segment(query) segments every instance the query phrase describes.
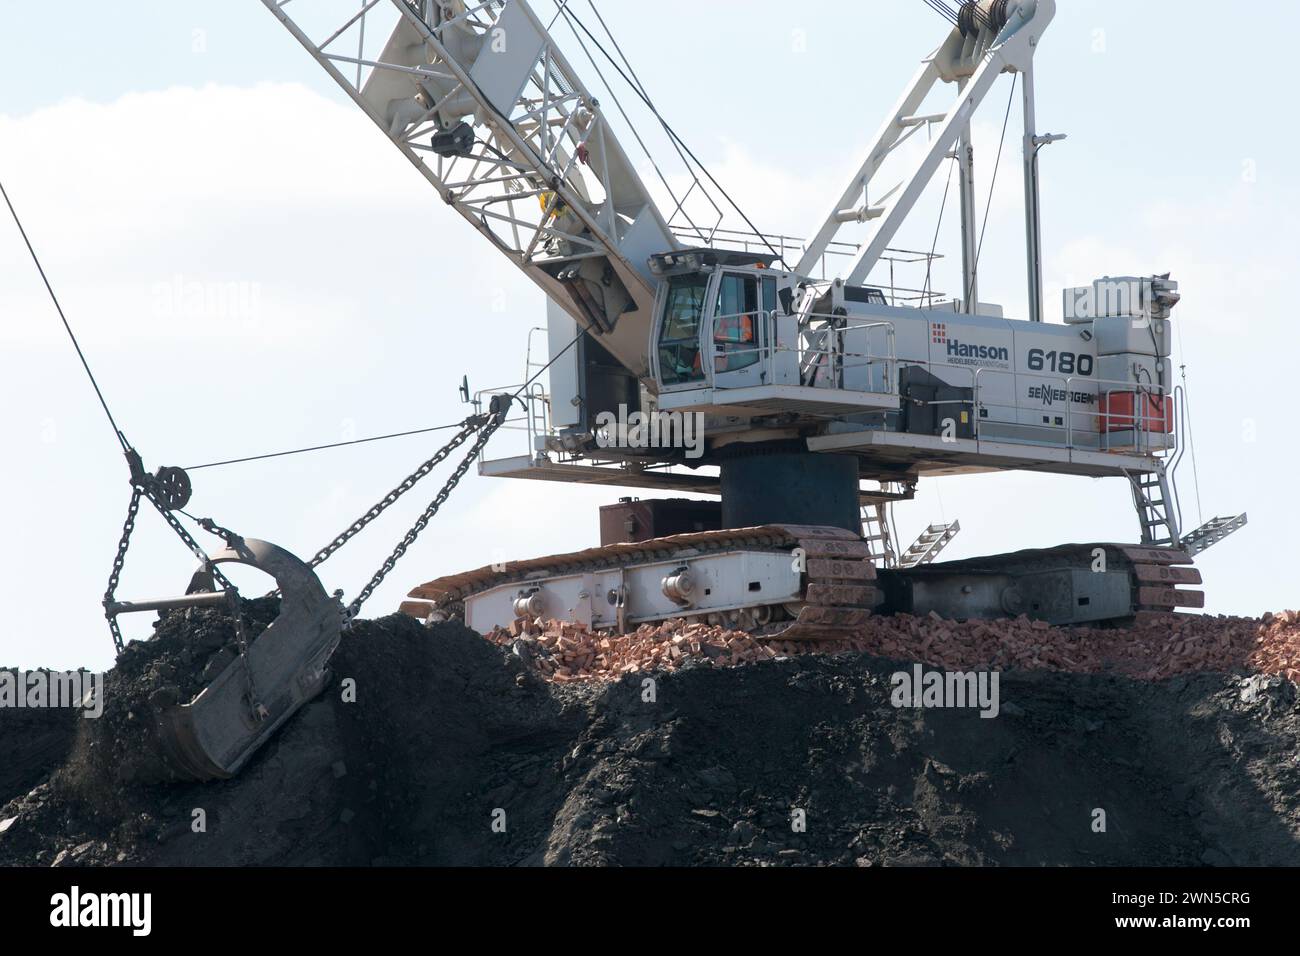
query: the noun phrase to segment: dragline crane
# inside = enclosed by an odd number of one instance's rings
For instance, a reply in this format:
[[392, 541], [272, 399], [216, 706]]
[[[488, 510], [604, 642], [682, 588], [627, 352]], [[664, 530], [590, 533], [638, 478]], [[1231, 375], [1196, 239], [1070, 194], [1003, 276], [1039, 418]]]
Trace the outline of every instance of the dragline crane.
[[[128, 463], [131, 497], [102, 603], [117, 650], [124, 651], [120, 614], [203, 608], [229, 613], [239, 653], [190, 701], [173, 685], [157, 691], [149, 731], [169, 772], [202, 780], [232, 776], [328, 679], [327, 665], [347, 628], [476, 461], [481, 475], [701, 493], [712, 499], [623, 500], [600, 509], [600, 547], [451, 574], [414, 588], [401, 610], [431, 621], [457, 616], [479, 631], [559, 618], [610, 631], [683, 617], [787, 640], [855, 637], [872, 614], [933, 612], [954, 619], [1024, 615], [1060, 626], [1203, 606], [1192, 557], [1245, 525], [1245, 514], [1217, 517], [1189, 533], [1182, 529], [1174, 476], [1187, 439], [1185, 389], [1172, 381], [1171, 328], [1180, 292], [1168, 274], [1100, 279], [1064, 293], [1062, 322], [1045, 319], [1037, 155], [1060, 136], [1039, 133], [1035, 122], [1034, 58], [1056, 11], [1054, 0], [927, 0], [952, 27], [920, 68], [808, 241], [759, 233], [661, 116], [594, 5], [585, 1], [616, 54], [580, 16], [576, 0], [558, 0], [546, 23], [526, 0], [266, 0], [262, 2], [455, 211], [547, 294], [547, 361], [527, 359], [523, 384], [473, 394], [474, 410], [427, 460], [307, 561], [203, 517], [190, 519], [223, 544], [209, 555], [187, 528], [190, 475], [171, 465], [151, 474], [115, 419], [47, 279], [46, 286]], [[960, 525], [932, 524], [909, 548], [896, 547], [891, 507], [929, 477], [1018, 470], [1124, 480], [1131, 491], [1141, 527], [1136, 543], [1084, 543], [937, 562]], [[971, 122], [999, 78], [1009, 73], [1022, 102], [1028, 317], [1010, 318], [978, 296], [983, 227], [977, 217]], [[431, 502], [349, 604], [325, 591], [315, 571], [460, 448], [461, 458]], [[958, 177], [963, 288], [947, 299], [929, 285], [934, 256], [890, 245], [945, 161]], [[200, 562], [183, 597], [122, 601], [116, 594], [140, 506], [147, 501]], [[250, 642], [240, 593], [221, 566], [242, 563], [275, 578], [277, 618]], [[667, 176], [606, 79], [597, 52], [646, 109], [687, 172]], [[526, 453], [488, 458], [487, 445], [519, 403], [525, 407]], [[610, 95], [602, 105], [551, 34], [563, 23]], [[637, 166], [611, 126], [611, 104], [649, 161]], [[926, 267], [926, 282], [909, 289], [894, 274], [910, 265]], [[725, 228], [729, 205], [748, 228]], [[905, 166], [892, 187], [881, 178]]]
[[[526, 0], [262, 0], [275, 16], [455, 210], [548, 295], [549, 389], [510, 390], [526, 404], [530, 446], [522, 456], [480, 459], [481, 474], [715, 494], [717, 502], [625, 500], [602, 510], [601, 547], [448, 576], [416, 588], [404, 609], [421, 616], [461, 615], [476, 629], [542, 617], [564, 617], [610, 629], [673, 617], [696, 618], [794, 638], [844, 635], [873, 613], [935, 611], [957, 617], [1021, 614], [1065, 625], [1201, 605], [1191, 554], [1222, 534], [1183, 533], [1172, 474], [1182, 450], [1183, 395], [1171, 376], [1171, 324], [1179, 287], [1166, 275], [1108, 278], [1065, 293], [1063, 322], [1047, 322], [1043, 300], [1038, 154], [1055, 136], [1036, 129], [1034, 58], [1056, 11], [1055, 0], [934, 0], [952, 26], [899, 99], [833, 205], [805, 242], [723, 227], [719, 190], [659, 115], [592, 3], [587, 4], [619, 55], [616, 60], [568, 0], [541, 16]], [[893, 545], [888, 510], [928, 476], [1016, 470], [1121, 478], [1131, 487], [1142, 530], [1136, 544], [1080, 544], [949, 562], [933, 561], [958, 527], [933, 526], [901, 559]], [[1020, 91], [1029, 315], [1018, 320], [979, 300], [980, 235], [971, 122], [1000, 78], [1008, 75]], [[679, 199], [653, 159], [649, 165], [674, 202], [666, 217], [609, 122], [611, 105], [594, 96], [551, 33], [566, 25], [604, 83], [594, 48], [632, 89], [688, 167], [690, 186]], [[902, 253], [890, 245], [945, 161], [957, 167], [963, 286], [954, 298], [897, 285], [892, 269], [909, 261], [931, 266], [935, 255]], [[690, 213], [692, 198], [706, 197], [719, 219], [706, 223]], [[880, 180], [901, 161], [908, 167], [892, 187]]]

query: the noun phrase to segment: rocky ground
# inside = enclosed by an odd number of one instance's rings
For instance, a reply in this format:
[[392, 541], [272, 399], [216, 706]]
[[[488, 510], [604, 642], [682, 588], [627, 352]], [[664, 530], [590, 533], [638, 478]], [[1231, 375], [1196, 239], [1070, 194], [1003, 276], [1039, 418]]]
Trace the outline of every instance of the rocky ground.
[[[959, 864], [1063, 865], [1300, 864], [1300, 727], [1291, 650], [1300, 640], [1295, 614], [1250, 620], [1190, 618], [1110, 632], [1047, 630], [1009, 621], [990, 627], [911, 618], [879, 623], [855, 646], [763, 649], [739, 635], [679, 628], [628, 637], [659, 652], [639, 654], [545, 624], [534, 634], [481, 636], [449, 623], [428, 628], [404, 616], [356, 623], [331, 663], [334, 681], [231, 781], [203, 784], [170, 781], [150, 738], [151, 699], [193, 692], [232, 650], [233, 633], [219, 612], [193, 611], [164, 618], [154, 639], [134, 645], [107, 678], [105, 716], [89, 721], [62, 711], [0, 711], [0, 865], [196, 864], [479, 865], [589, 864], [910, 865]], [[944, 667], [999, 667], [1000, 714], [983, 720], [977, 710], [893, 707], [891, 675], [918, 660]], [[274, 602], [252, 602], [247, 613], [256, 624], [274, 616]], [[340, 692], [347, 678], [356, 684], [355, 702]]]
[[932, 614], [926, 618], [901, 615], [873, 618], [851, 639], [827, 641], [780, 641], [698, 623], [678, 621], [643, 626], [625, 635], [592, 634], [575, 624], [540, 620], [490, 632], [487, 639], [520, 655], [544, 678], [557, 682], [608, 680], [649, 669], [675, 669], [702, 657], [717, 666], [740, 666], [786, 656], [864, 653], [889, 659], [920, 661], [946, 669], [1044, 670], [1113, 674], [1156, 680], [1198, 672], [1259, 672], [1300, 680], [1300, 614], [1291, 611], [1256, 619], [1180, 614], [1149, 615], [1127, 627], [1101, 626], [1060, 630], [1022, 616], [1013, 620], [952, 622]]

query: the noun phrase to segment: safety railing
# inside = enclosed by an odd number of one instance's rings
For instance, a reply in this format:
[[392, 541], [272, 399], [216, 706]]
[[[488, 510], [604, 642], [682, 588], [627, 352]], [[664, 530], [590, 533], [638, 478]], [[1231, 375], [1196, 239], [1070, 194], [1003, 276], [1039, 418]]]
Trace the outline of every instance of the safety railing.
[[[1099, 436], [1099, 450], [1106, 451], [1132, 449], [1144, 454], [1167, 454], [1176, 447], [1171, 443], [1155, 443], [1153, 439], [1158, 435], [1162, 437], [1172, 434], [1174, 414], [1169, 391], [1155, 385], [1114, 380], [1088, 380], [1100, 386], [1113, 386], [1097, 392], [1098, 408], [1094, 411], [1073, 413], [1072, 405], [1067, 405], [1067, 430], [1071, 429], [1071, 415], [1076, 414], [1095, 419], [1096, 432]], [[1115, 410], [1113, 398], [1118, 395], [1132, 395], [1132, 407], [1128, 413]], [[1111, 437], [1117, 433], [1131, 435], [1133, 441], [1120, 446], [1112, 446]], [[1078, 377], [1073, 376], [1066, 379], [1067, 393]], [[1158, 413], [1152, 411], [1152, 405], [1158, 405]]]
[[[824, 370], [828, 372], [832, 387], [845, 388], [845, 371], [854, 368], [872, 368], [877, 365], [883, 366], [882, 388], [868, 390], [883, 394], [898, 394], [895, 324], [889, 321], [850, 322], [849, 317], [822, 313], [811, 313], [804, 316], [805, 320], [824, 321], [825, 325], [815, 329], [805, 328], [799, 333], [802, 339], [800, 368], [801, 380], [806, 370], [818, 376]], [[845, 338], [852, 333], [865, 333], [864, 340], [869, 341], [871, 332], [877, 329], [884, 329], [887, 347], [884, 353], [856, 351], [850, 348]], [[871, 383], [872, 377], [869, 373], [866, 380]]]
[[[701, 377], [689, 387], [717, 387], [715, 380], [717, 375], [746, 369], [761, 363], [762, 379], [765, 384], [774, 382], [776, 372], [775, 353], [784, 349], [777, 349], [776, 311], [772, 310], [756, 310], [712, 317], [707, 353], [700, 353]], [[751, 344], [742, 340], [734, 341], [718, 337], [720, 328], [726, 324], [733, 324], [743, 329], [745, 321], [750, 324]], [[718, 368], [718, 359], [742, 358], [757, 355], [757, 362], [740, 362], [731, 368]], [[707, 370], [705, 364], [707, 354], [708, 361]]]
[[[480, 389], [473, 394], [472, 403], [477, 413], [489, 408], [492, 396], [500, 394], [515, 396], [518, 392], [517, 399], [523, 404], [522, 413], [512, 408], [497, 432], [523, 433], [526, 439], [530, 457], [538, 453], [539, 438], [545, 440], [551, 433], [550, 408], [550, 398], [540, 382], [535, 382], [525, 387], [520, 384], [510, 386]], [[485, 460], [486, 446], [479, 456], [480, 461]]]
[[[969, 409], [974, 440], [985, 440], [984, 425], [1029, 426], [1017, 420], [985, 419], [980, 413], [982, 409], [999, 406], [1018, 411], [1026, 410], [1014, 397], [991, 403], [986, 402], [985, 375], [1001, 375], [1013, 380], [1008, 386], [1014, 394], [1025, 379], [1037, 379], [1063, 391], [1065, 441], [1048, 443], [1009, 435], [997, 435], [996, 441], [1100, 451], [1166, 455], [1176, 448], [1176, 436], [1169, 442], [1157, 441], [1157, 436], [1169, 435], [1175, 412], [1168, 400], [1170, 392], [1154, 385], [1120, 380], [1101, 380], [1088, 376], [1064, 376], [978, 367], [965, 368], [922, 359], [896, 358], [891, 323], [868, 323], [891, 326], [890, 347], [887, 354], [842, 351], [832, 367], [838, 377], [850, 368], [883, 364], [888, 368], [886, 380], [892, 393], [901, 393], [900, 375], [905, 367], [924, 368], [941, 381], [955, 372], [969, 373], [971, 397], [926, 401], [927, 406], [957, 406]], [[1132, 410], [1117, 409], [1113, 397], [1133, 394]], [[1094, 399], [1096, 410], [1077, 409], [1080, 394]], [[1080, 417], [1091, 422], [1085, 429], [1079, 426]], [[1087, 442], [1079, 440], [1085, 434], [1096, 438]], [[860, 326], [848, 326], [839, 331], [850, 332]], [[1118, 434], [1125, 436], [1118, 440], [1113, 437]]]
[[[799, 346], [777, 343], [775, 311], [761, 311], [718, 317], [723, 320], [751, 317], [764, 325], [753, 330], [757, 341], [751, 348], [731, 348], [722, 353], [709, 353], [710, 369], [703, 384], [720, 387], [712, 360], [724, 354], [728, 357], [758, 354], [765, 383], [776, 383], [778, 353], [797, 353], [806, 358], [813, 355], [819, 374], [824, 371], [837, 388], [844, 388], [844, 373], [854, 369], [881, 367], [880, 389], [857, 389], [886, 394], [899, 394], [902, 369], [912, 367], [924, 368], [940, 380], [958, 371], [969, 373], [971, 397], [926, 402], [931, 406], [961, 406], [969, 408], [975, 441], [989, 440], [984, 433], [988, 425], [1033, 427], [1017, 420], [984, 419], [980, 410], [995, 407], [1025, 411], [1015, 396], [1026, 380], [1035, 380], [1062, 391], [1065, 442], [1043, 442], [999, 433], [993, 440], [1014, 444], [1044, 445], [1094, 451], [1166, 456], [1178, 448], [1172, 428], [1177, 411], [1169, 390], [1151, 384], [1074, 375], [1065, 376], [982, 367], [968, 368], [921, 359], [897, 358], [894, 322], [876, 321], [802, 330]], [[550, 399], [540, 382], [535, 382], [519, 394], [524, 411], [508, 416], [500, 430], [524, 434], [531, 457], [537, 455], [541, 441], [551, 434]], [[886, 352], [857, 351], [846, 347], [845, 336], [884, 329], [887, 343]], [[487, 408], [492, 395], [517, 393], [521, 385], [476, 390], [472, 398], [475, 409]], [[1004, 376], [1012, 380], [1000, 384], [1013, 393], [1003, 400], [988, 401], [988, 376]], [[1132, 395], [1132, 406], [1117, 407], [1115, 396]], [[819, 314], [807, 318], [846, 321], [847, 317]], [[809, 334], [823, 339], [815, 345], [806, 341]], [[1079, 404], [1095, 404], [1094, 409], [1078, 409]], [[867, 382], [877, 380], [870, 373]]]
[[[926, 308], [946, 299], [946, 294], [929, 286], [934, 262], [943, 258], [942, 254], [924, 251], [888, 247], [878, 261], [887, 267], [889, 274], [887, 284], [883, 279], [868, 284], [879, 285], [891, 305], [913, 305]], [[703, 231], [670, 224], [675, 237], [689, 244], [704, 241], [710, 246], [760, 254], [776, 254], [789, 265], [792, 257], [801, 256], [807, 247], [804, 239], [782, 234], [771, 234], [748, 230], [714, 228]], [[830, 242], [818, 261], [817, 275], [808, 278], [827, 279], [827, 260], [831, 257], [850, 259], [860, 250], [860, 244], [836, 240]], [[910, 267], [924, 264], [926, 280], [922, 288], [900, 284], [896, 273]]]
[[[894, 323], [886, 320], [850, 323], [847, 316], [824, 314], [805, 315], [804, 319], [823, 320], [827, 323], [819, 328], [798, 331], [799, 343], [795, 345], [780, 343], [777, 333], [777, 312], [769, 309], [713, 317], [709, 371], [700, 384], [720, 388], [728, 387], [717, 382], [718, 376], [761, 364], [762, 380], [764, 384], [779, 384], [786, 376], [777, 372], [789, 371], [789, 384], [801, 384], [814, 367], [819, 375], [824, 372], [831, 383], [828, 387], [843, 388], [845, 369], [881, 366], [880, 388], [859, 390], [885, 394], [896, 394], [896, 336]], [[876, 329], [884, 329], [887, 351], [881, 354], [853, 351], [846, 345], [846, 337], [852, 333], [869, 333]], [[729, 324], [743, 328], [746, 320], [751, 323], [753, 342], [752, 346], [718, 337], [719, 329]], [[794, 354], [795, 360], [788, 370], [778, 369], [779, 354]], [[758, 362], [738, 362], [733, 366], [731, 360], [751, 355], [758, 356]], [[718, 368], [717, 359], [727, 359], [728, 368]], [[875, 377], [868, 374], [868, 384]]]
[[[1018, 389], [1024, 379], [1037, 379], [1063, 391], [1065, 447], [1073, 450], [1082, 447], [1087, 450], [1136, 452], [1140, 454], [1163, 455], [1172, 450], [1173, 444], [1153, 441], [1156, 435], [1168, 435], [1174, 420], [1168, 397], [1170, 393], [1158, 386], [1131, 381], [1098, 379], [1090, 376], [1064, 376], [1030, 372], [1019, 372], [981, 367], [974, 370], [973, 413], [977, 439], [984, 421], [978, 411], [984, 407], [984, 375], [1003, 375], [1014, 379], [1013, 389]], [[1133, 395], [1133, 404], [1130, 413], [1115, 410], [1113, 396]], [[1086, 396], [1093, 399], [1096, 410], [1080, 410], [1075, 396]], [[1080, 446], [1075, 434], [1097, 435], [1095, 445]], [[1090, 426], [1081, 430], [1076, 427], [1079, 418], [1090, 420]], [[1112, 436], [1118, 432], [1126, 436], [1123, 444], [1112, 441]], [[1015, 437], [998, 436], [998, 440], [1015, 443]], [[1005, 406], [1024, 410], [1014, 400]], [[1111, 429], [1114, 421], [1128, 427]], [[1159, 414], [1152, 412], [1152, 405], [1159, 405]], [[1021, 422], [995, 422], [1021, 426]]]

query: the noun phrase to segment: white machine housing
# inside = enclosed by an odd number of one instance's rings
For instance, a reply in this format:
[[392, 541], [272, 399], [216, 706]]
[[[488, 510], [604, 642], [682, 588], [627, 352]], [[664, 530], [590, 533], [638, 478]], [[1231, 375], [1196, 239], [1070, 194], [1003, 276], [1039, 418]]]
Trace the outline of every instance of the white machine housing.
[[[717, 305], [700, 320], [697, 348], [708, 360], [699, 362], [693, 381], [679, 381], [665, 368], [664, 349], [651, 347], [661, 411], [699, 411], [715, 417], [772, 415], [778, 409], [813, 424], [831, 416], [868, 419], [839, 422], [839, 433], [854, 429], [905, 430], [901, 414], [870, 416], [871, 412], [897, 412], [908, 399], [908, 381], [944, 386], [965, 395], [927, 401], [942, 408], [935, 417], [937, 435], [1145, 454], [1173, 446], [1169, 311], [1176, 299], [1177, 284], [1164, 277], [1097, 280], [1095, 296], [1066, 295], [1067, 305], [1096, 301], [1092, 315], [1075, 308], [1066, 324], [1037, 323], [946, 309], [890, 306], [878, 289], [847, 286], [839, 280], [820, 286], [806, 283], [800, 309], [762, 308], [751, 314], [754, 342], [741, 349], [720, 342], [719, 323], [736, 317], [720, 315]], [[763, 306], [774, 304], [781, 290], [798, 287], [798, 277], [769, 268], [726, 265], [709, 272], [703, 302], [720, 303], [719, 286], [728, 277], [769, 285], [775, 290]], [[657, 301], [656, 339], [662, 339], [669, 320], [664, 314], [673, 277], [663, 283]], [[1133, 295], [1114, 299], [1102, 291], [1115, 284], [1134, 289]], [[730, 368], [737, 356], [753, 353], [741, 368]]]

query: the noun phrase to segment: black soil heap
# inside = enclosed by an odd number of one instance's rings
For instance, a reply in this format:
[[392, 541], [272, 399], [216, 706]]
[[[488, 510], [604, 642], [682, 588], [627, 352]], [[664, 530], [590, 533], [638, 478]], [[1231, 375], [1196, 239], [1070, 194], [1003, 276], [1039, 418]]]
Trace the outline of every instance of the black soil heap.
[[[228, 660], [235, 634], [224, 614], [195, 610], [163, 617], [153, 640], [133, 644], [106, 680], [104, 717], [90, 721], [65, 711], [0, 710], [0, 864], [298, 865], [773, 864], [897, 865], [970, 864], [1069, 865], [1300, 864], [1300, 721], [1294, 685], [1282, 678], [1204, 673], [1161, 681], [1043, 671], [1002, 673], [999, 717], [982, 720], [976, 710], [894, 708], [889, 675], [912, 665], [861, 655], [783, 658], [737, 668], [715, 668], [704, 658], [671, 673], [629, 675], [618, 682], [556, 685], [538, 680], [522, 659], [456, 624], [426, 628], [402, 615], [355, 624], [332, 661], [333, 682], [231, 781], [201, 784], [173, 781], [157, 756], [150, 701], [191, 696]], [[262, 626], [275, 616], [274, 601], [248, 603], [247, 618]]]

